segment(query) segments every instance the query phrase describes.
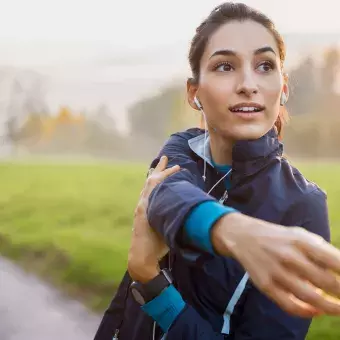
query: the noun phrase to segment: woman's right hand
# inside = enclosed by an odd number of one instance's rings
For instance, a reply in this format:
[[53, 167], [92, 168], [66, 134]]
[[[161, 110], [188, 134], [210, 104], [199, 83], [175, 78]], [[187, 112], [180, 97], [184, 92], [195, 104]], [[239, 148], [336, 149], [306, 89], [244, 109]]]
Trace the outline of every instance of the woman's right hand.
[[251, 280], [258, 289], [269, 297], [288, 313], [302, 317], [311, 317], [319, 314], [340, 315], [340, 300], [331, 297], [323, 292], [340, 298], [340, 277], [337, 277], [336, 273], [340, 274], [340, 251], [319, 236], [309, 232], [302, 228], [296, 227], [288, 228], [257, 219], [238, 213], [232, 213], [221, 218], [212, 229], [212, 242], [216, 250], [220, 255], [231, 256], [238, 260], [249, 274]]

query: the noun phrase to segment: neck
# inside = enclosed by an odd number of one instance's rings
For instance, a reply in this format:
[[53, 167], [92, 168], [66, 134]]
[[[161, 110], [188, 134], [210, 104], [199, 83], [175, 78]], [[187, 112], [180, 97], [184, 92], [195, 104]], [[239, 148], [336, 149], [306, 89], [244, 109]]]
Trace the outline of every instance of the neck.
[[211, 133], [209, 130], [210, 142], [210, 148], [212, 157], [215, 163], [219, 165], [231, 165], [232, 163], [232, 151], [234, 143], [233, 141], [224, 137], [212, 131]]

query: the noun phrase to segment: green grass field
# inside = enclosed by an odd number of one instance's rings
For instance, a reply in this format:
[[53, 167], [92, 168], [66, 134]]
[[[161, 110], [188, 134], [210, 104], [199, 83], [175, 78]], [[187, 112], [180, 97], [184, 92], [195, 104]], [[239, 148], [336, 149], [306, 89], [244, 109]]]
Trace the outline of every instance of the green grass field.
[[[62, 165], [54, 164], [2, 163], [0, 167], [0, 252], [4, 255], [16, 260], [23, 266], [38, 273], [66, 291], [86, 301], [88, 305], [97, 310], [103, 310], [109, 301], [126, 267], [126, 258], [130, 237], [133, 211], [145, 178], [146, 166], [133, 164], [94, 164]], [[340, 201], [340, 164], [305, 164], [298, 166], [308, 178], [316, 182], [327, 191], [334, 244], [340, 247], [340, 213], [337, 209]], [[340, 339], [340, 318], [324, 318], [314, 320], [308, 339]]]

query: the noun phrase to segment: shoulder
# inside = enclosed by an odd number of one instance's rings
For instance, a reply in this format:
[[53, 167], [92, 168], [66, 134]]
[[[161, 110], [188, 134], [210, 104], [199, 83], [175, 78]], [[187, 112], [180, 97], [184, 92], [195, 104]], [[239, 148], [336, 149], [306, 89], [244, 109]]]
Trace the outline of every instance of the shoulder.
[[176, 140], [189, 141], [189, 140], [198, 136], [204, 134], [204, 130], [199, 128], [191, 128], [186, 130], [185, 130], [171, 134], [168, 140]]
[[285, 181], [291, 188], [296, 194], [297, 199], [299, 200], [303, 199], [304, 200], [310, 197], [321, 197], [326, 198], [326, 193], [323, 189], [318, 186], [318, 184], [307, 178], [298, 168], [294, 166], [286, 159], [282, 157], [281, 162], [281, 167], [283, 172], [283, 176]]
[[293, 198], [290, 203], [287, 215], [289, 219], [288, 223], [294, 223], [294, 225], [301, 226], [310, 231], [320, 235], [329, 241], [329, 226], [327, 200], [327, 193], [315, 183], [304, 176], [297, 168], [293, 166], [286, 160], [282, 158], [282, 168], [286, 182], [290, 188], [290, 194], [287, 198]]
[[191, 128], [186, 130], [174, 133], [171, 134], [167, 140], [166, 140], [161, 149], [161, 152], [166, 154], [166, 152], [175, 153], [178, 155], [182, 153], [188, 154], [189, 152], [191, 155], [191, 150], [189, 145], [189, 141], [194, 138], [204, 134], [204, 130], [197, 128]]
[[204, 134], [204, 130], [196, 128], [189, 129], [171, 134], [161, 147], [156, 157], [151, 163], [151, 168], [154, 168], [159, 161], [160, 157], [164, 155], [168, 157], [169, 162], [167, 167], [174, 165], [179, 165], [183, 168], [186, 169], [190, 168], [192, 171], [196, 171], [195, 165], [196, 167], [197, 158], [189, 145], [189, 141], [194, 138], [200, 135]]

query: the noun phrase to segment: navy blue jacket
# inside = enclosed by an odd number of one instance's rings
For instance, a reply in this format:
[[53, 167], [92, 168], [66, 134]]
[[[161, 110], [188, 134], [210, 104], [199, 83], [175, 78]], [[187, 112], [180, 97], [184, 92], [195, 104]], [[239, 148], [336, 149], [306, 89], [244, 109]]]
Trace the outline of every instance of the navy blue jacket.
[[[148, 218], [151, 226], [161, 234], [171, 249], [170, 258], [164, 259], [160, 266], [165, 267], [171, 262], [175, 285], [185, 301], [186, 306], [178, 316], [166, 335], [167, 340], [195, 339], [272, 340], [300, 340], [305, 339], [311, 320], [288, 315], [264, 295], [251, 283], [246, 272], [236, 260], [212, 254], [189, 244], [183, 232], [183, 223], [192, 210], [204, 201], [219, 200], [224, 194], [225, 186], [222, 180], [209, 195], [206, 194], [222, 176], [213, 166], [208, 143], [204, 144], [204, 131], [200, 129], [191, 129], [186, 131], [172, 135], [160, 152], [159, 157], [152, 162], [152, 167], [157, 163], [161, 155], [168, 155], [170, 166], [177, 164], [181, 166], [181, 171], [171, 176], [155, 188], [149, 199]], [[225, 204], [247, 215], [286, 226], [300, 226], [330, 241], [330, 235], [326, 199], [326, 195], [313, 183], [309, 181], [282, 156], [283, 145], [278, 141], [275, 131], [272, 130], [256, 141], [238, 141], [233, 149], [232, 162], [231, 184]], [[128, 288], [131, 282], [130, 276], [126, 273], [114, 298], [106, 312], [94, 340], [112, 340], [115, 330], [119, 328], [119, 340], [152, 340], [153, 320], [145, 314], [133, 299]], [[202, 179], [204, 164], [204, 155], [207, 163], [206, 182]], [[161, 331], [157, 328], [156, 340], [162, 336]]]

